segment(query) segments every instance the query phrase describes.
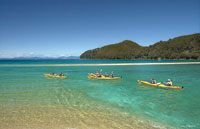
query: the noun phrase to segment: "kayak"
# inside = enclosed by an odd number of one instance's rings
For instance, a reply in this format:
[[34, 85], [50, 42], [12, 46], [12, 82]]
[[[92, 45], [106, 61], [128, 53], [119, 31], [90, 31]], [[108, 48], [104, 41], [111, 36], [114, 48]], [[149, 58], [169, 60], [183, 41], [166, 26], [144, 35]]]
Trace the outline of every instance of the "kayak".
[[47, 77], [60, 78], [68, 78], [68, 76], [64, 76], [54, 75], [48, 74], [44, 74], [46, 78]]
[[150, 83], [151, 82], [138, 80], [137, 79], [138, 83], [143, 84], [145, 84], [158, 87], [172, 89], [182, 89], [185, 87], [175, 86], [167, 86], [163, 84], [158, 83], [154, 84]]
[[89, 75], [88, 78], [91, 79], [95, 79], [108, 80], [119, 80], [123, 78], [121, 77], [106, 77], [102, 75], [100, 76], [102, 77], [98, 77], [94, 74], [87, 74]]
[[93, 76], [88, 76], [89, 79], [95, 79], [108, 80], [119, 80], [123, 78], [120, 77], [107, 77], [103, 76], [99, 77]]

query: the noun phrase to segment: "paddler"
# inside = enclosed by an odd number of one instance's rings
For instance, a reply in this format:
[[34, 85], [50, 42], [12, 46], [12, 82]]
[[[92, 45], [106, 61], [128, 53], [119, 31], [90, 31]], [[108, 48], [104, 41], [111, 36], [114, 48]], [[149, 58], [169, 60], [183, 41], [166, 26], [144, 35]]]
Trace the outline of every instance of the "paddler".
[[114, 77], [113, 72], [111, 72], [110, 77], [113, 78]]
[[172, 86], [172, 82], [169, 78], [168, 81], [165, 83], [169, 86]]
[[155, 79], [151, 79], [151, 83], [154, 84], [156, 84], [156, 80]]
[[63, 76], [65, 75], [61, 72], [59, 76]]
[[101, 77], [101, 74], [98, 72], [96, 72], [96, 76], [99, 77]]
[[105, 77], [109, 77], [108, 73], [106, 71], [105, 76]]

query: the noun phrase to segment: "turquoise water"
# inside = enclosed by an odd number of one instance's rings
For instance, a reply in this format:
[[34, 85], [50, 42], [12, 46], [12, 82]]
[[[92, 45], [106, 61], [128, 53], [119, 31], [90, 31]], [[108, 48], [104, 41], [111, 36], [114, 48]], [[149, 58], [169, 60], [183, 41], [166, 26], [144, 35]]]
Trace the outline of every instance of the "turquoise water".
[[[200, 65], [155, 65], [150, 66], [84, 66], [62, 67], [0, 67], [1, 74], [0, 75], [0, 106], [1, 104], [0, 111], [4, 111], [10, 106], [29, 105], [56, 106], [61, 105], [66, 106], [70, 105], [74, 106], [76, 105], [80, 108], [91, 108], [96, 107], [97, 104], [102, 105], [102, 109], [117, 109], [118, 112], [126, 113], [132, 116], [137, 117], [139, 121], [147, 121], [157, 127], [161, 127], [165, 125], [177, 128], [200, 128], [200, 78]], [[151, 78], [155, 78], [159, 82], [165, 81], [169, 78], [173, 80], [173, 85], [180, 86], [184, 86], [184, 90], [172, 90], [159, 88], [138, 84], [136, 80], [148, 80]], [[110, 72], [114, 71], [115, 76], [122, 76], [122, 80], [88, 80], [87, 74], [98, 71], [100, 68], [105, 72]], [[65, 79], [52, 79], [44, 77], [43, 73], [48, 73], [53, 72], [59, 73], [62, 72], [70, 78]], [[5, 112], [0, 117], [8, 117]], [[37, 61], [32, 61], [28, 63], [40, 63]], [[79, 64], [82, 61], [78, 61]]]

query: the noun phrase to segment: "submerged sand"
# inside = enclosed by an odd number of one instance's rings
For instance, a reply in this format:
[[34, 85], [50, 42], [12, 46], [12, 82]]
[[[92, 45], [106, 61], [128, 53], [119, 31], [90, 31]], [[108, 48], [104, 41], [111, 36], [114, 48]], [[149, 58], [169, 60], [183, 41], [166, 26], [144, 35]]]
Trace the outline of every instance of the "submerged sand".
[[[161, 127], [160, 123], [154, 123], [151, 121], [144, 120], [143, 118], [139, 118], [139, 116], [132, 115], [127, 112], [122, 107], [122, 111], [117, 105], [111, 105], [102, 101], [97, 101], [93, 99], [86, 96], [80, 92], [68, 89], [68, 91], [60, 90], [55, 92], [58, 94], [54, 94], [53, 98], [47, 97], [52, 101], [45, 103], [48, 99], [41, 98], [41, 103], [36, 99], [40, 99], [36, 97], [32, 101], [27, 94], [27, 99], [23, 99], [24, 94], [20, 95], [21, 100], [15, 99], [9, 99], [9, 103], [7, 99], [1, 99], [0, 108], [0, 129], [148, 129], [153, 129], [157, 127]], [[163, 125], [161, 126], [165, 128], [170, 128], [169, 127]]]
[[183, 64], [181, 65], [186, 64], [200, 64], [200, 62], [170, 62], [168, 63], [117, 63], [101, 64], [13, 64], [15, 65], [11, 64], [1, 64], [0, 67], [10, 67], [8, 66], [13, 67], [13, 66], [16, 67], [30, 67], [45, 66], [125, 66], [140, 65], [179, 65]]
[[147, 123], [143, 123], [125, 113], [116, 113], [115, 111], [98, 109], [89, 109], [91, 108], [86, 109], [82, 109], [74, 107], [57, 106], [56, 108], [54, 107], [49, 106], [27, 105], [20, 105], [16, 106], [4, 106], [4, 110], [0, 110], [0, 128], [5, 129], [41, 129], [39, 128], [46, 129], [81, 129], [147, 129], [145, 128], [151, 129], [155, 128]]

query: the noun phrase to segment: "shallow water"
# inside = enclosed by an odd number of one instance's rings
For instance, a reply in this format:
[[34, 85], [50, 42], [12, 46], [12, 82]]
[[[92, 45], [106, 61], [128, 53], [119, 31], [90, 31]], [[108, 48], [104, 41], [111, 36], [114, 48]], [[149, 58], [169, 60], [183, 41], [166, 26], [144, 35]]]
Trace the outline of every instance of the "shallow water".
[[[0, 67], [1, 72], [0, 77], [0, 128], [152, 128], [156, 127], [163, 128], [200, 128], [200, 105], [199, 101], [200, 93], [199, 81], [200, 73], [200, 65], [175, 65], [155, 66], [85, 66], [63, 67]], [[173, 79], [173, 84], [177, 86], [184, 86], [184, 90], [170, 90], [137, 84], [137, 80], [148, 80], [151, 78], [155, 78], [159, 82], [165, 81], [169, 78]], [[114, 71], [115, 76], [122, 76], [122, 80], [89, 80], [87, 77], [87, 73], [95, 72], [99, 70], [100, 68], [105, 72], [110, 72]], [[70, 77], [66, 79], [47, 78], [42, 74], [51, 72], [63, 72], [64, 74]]]

